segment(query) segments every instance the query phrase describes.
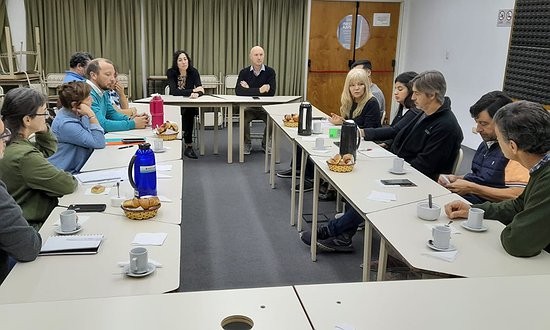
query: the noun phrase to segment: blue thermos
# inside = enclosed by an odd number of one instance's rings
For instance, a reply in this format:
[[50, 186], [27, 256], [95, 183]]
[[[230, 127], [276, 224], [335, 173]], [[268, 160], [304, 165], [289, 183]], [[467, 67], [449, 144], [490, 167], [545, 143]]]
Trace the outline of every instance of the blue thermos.
[[156, 168], [154, 152], [151, 149], [149, 143], [138, 144], [140, 145], [134, 156], [132, 157], [128, 166], [128, 175], [131, 186], [134, 188], [135, 193], [135, 197], [150, 196], [157, 196], [157, 189]]

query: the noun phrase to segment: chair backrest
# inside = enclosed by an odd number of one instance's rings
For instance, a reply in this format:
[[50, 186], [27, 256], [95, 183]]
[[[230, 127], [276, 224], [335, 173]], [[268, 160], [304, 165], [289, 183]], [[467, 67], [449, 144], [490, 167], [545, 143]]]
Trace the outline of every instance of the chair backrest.
[[461, 164], [463, 160], [464, 154], [463, 150], [460, 148], [453, 167], [453, 174], [456, 175], [460, 168]]
[[48, 95], [51, 96], [57, 95], [57, 87], [64, 83], [63, 82], [64, 78], [66, 74], [64, 73], [48, 73], [46, 77], [46, 84], [48, 91]]
[[226, 75], [225, 78], [224, 87], [225, 85], [225, 94], [228, 94], [229, 89], [230, 90], [234, 90], [236, 87], [237, 82], [238, 78], [238, 75]]
[[169, 85], [166, 85], [164, 91], [164, 95], [170, 95], [170, 89]]
[[118, 74], [117, 79], [124, 88], [125, 90], [126, 95], [129, 101], [130, 99], [131, 101], [131, 72], [130, 70], [128, 74], [120, 73]]
[[213, 89], [215, 93], [219, 93], [219, 87], [221, 84], [217, 76], [215, 75], [201, 75], [201, 80], [203, 88], [208, 89]]

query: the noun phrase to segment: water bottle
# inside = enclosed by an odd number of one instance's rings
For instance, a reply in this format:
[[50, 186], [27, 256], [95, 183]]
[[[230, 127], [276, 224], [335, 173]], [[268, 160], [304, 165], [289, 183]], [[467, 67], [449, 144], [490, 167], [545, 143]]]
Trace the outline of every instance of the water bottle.
[[299, 116], [298, 135], [305, 136], [310, 136], [312, 133], [312, 107], [310, 103], [308, 102], [302, 102], [300, 105], [299, 112]]
[[139, 145], [139, 148], [131, 159], [128, 168], [128, 175], [131, 186], [133, 187], [135, 192], [134, 195], [139, 198], [145, 196], [157, 196], [157, 189], [156, 166], [154, 153], [151, 149], [149, 143], [144, 143]]
[[163, 124], [164, 122], [164, 116], [163, 101], [160, 95], [161, 94], [153, 94], [150, 103], [150, 112], [152, 120], [152, 128], [154, 129]]

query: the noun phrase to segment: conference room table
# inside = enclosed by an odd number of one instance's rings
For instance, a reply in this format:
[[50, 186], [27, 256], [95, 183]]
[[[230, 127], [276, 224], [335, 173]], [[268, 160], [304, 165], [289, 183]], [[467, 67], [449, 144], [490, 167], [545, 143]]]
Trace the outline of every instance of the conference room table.
[[[100, 183], [105, 187], [105, 192], [98, 194], [91, 193], [91, 187], [99, 183], [98, 182], [86, 183], [80, 182], [76, 191], [70, 194], [64, 196], [59, 199], [59, 205], [66, 206], [73, 204], [91, 203], [98, 204], [106, 204], [107, 207], [104, 213], [124, 217], [124, 213], [119, 204], [115, 205], [111, 205], [111, 198], [120, 196], [125, 199], [132, 199], [134, 191], [129, 182], [127, 176], [127, 167], [109, 170], [89, 172], [85, 175], [93, 174], [101, 177], [103, 172], [105, 177], [109, 177], [113, 174], [120, 177], [120, 180], [109, 181]], [[155, 217], [146, 221], [163, 222], [180, 225], [182, 218], [182, 195], [183, 165], [181, 160], [175, 160], [159, 163], [157, 163], [157, 191], [158, 195], [161, 200], [161, 207]]]
[[[352, 172], [346, 173], [339, 173], [329, 170], [326, 160], [339, 152], [339, 148], [332, 143], [321, 153], [314, 148], [314, 143], [308, 140], [296, 139], [297, 143], [302, 147], [302, 168], [305, 168], [305, 161], [308, 155], [313, 162], [315, 168], [313, 184], [312, 228], [317, 228], [317, 223], [319, 180], [321, 175], [333, 186], [358, 213], [362, 214], [366, 220], [365, 224], [364, 263], [366, 270], [370, 268], [371, 240], [371, 227], [367, 217], [370, 213], [420, 201], [427, 200], [428, 193], [435, 197], [450, 194], [448, 190], [435, 182], [407, 164], [404, 166], [406, 173], [402, 175], [393, 174], [388, 171], [393, 167], [393, 155], [371, 141], [362, 141], [358, 149], [356, 162]], [[410, 179], [416, 186], [411, 187], [389, 186], [382, 185], [381, 179]], [[311, 260], [316, 261], [317, 235], [316, 230], [312, 230], [311, 241]], [[395, 195], [395, 200], [386, 201], [376, 200], [373, 195], [378, 195], [388, 193]], [[301, 219], [303, 198], [299, 196], [298, 219]], [[303, 195], [304, 176], [300, 176], [300, 195]], [[370, 274], [367, 270], [364, 274], [363, 278], [366, 282]]]
[[[201, 124], [199, 132], [199, 151], [200, 155], [204, 155], [204, 108], [214, 108], [214, 154], [217, 154], [218, 124], [217, 108], [231, 107], [236, 103], [239, 107], [239, 162], [244, 162], [244, 113], [246, 108], [251, 107], [259, 107], [270, 104], [286, 103], [298, 100], [302, 96], [283, 96], [261, 97], [254, 97], [230, 95], [204, 95], [198, 98], [193, 99], [188, 97], [167, 95], [161, 95], [165, 104], [176, 105], [182, 107], [198, 108]], [[232, 164], [233, 160], [233, 129], [232, 125], [228, 125], [227, 139], [228, 145], [227, 151], [228, 155], [227, 162]], [[149, 103], [152, 97], [135, 100], [138, 103]]]
[[[0, 305], [0, 318], [5, 329], [32, 330], [39, 328], [47, 329], [66, 330], [128, 329], [137, 330], [166, 329], [222, 329], [222, 321], [247, 318], [253, 322], [253, 329], [272, 330], [299, 330], [312, 329], [293, 287], [280, 287], [213, 291], [176, 293], [157, 295], [86, 299], [4, 305]], [[224, 329], [244, 329], [241, 327], [227, 327]]]
[[[426, 221], [417, 217], [416, 203], [407, 204], [393, 208], [367, 214], [369, 221], [383, 237], [381, 241], [379, 266], [386, 258], [385, 242], [393, 247], [405, 260], [413, 268], [426, 272], [447, 274], [464, 277], [488, 277], [550, 274], [550, 254], [543, 250], [539, 255], [529, 258], [520, 258], [509, 255], [501, 245], [500, 235], [505, 225], [496, 220], [486, 220], [482, 223], [489, 228], [483, 232], [475, 232], [465, 229], [461, 224], [466, 223], [464, 219], [454, 220], [451, 224], [443, 209], [444, 205], [455, 200], [460, 200], [470, 204], [459, 195], [451, 194], [434, 198], [432, 202], [442, 207], [440, 218], [435, 221]], [[449, 225], [452, 230], [450, 243], [458, 250], [456, 258], [452, 261], [452, 252], [442, 252], [451, 258], [443, 259], [437, 256], [443, 253], [431, 250], [427, 245], [427, 241], [432, 238], [431, 228], [436, 225]], [[385, 267], [377, 269], [379, 279], [383, 278]]]
[[[23, 303], [45, 301], [84, 299], [103, 297], [127, 296], [157, 294], [173, 291], [179, 287], [180, 261], [180, 226], [159, 222], [130, 220], [117, 216], [98, 212], [78, 214], [83, 229], [76, 235], [104, 234], [104, 238], [96, 255], [63, 255], [39, 256], [35, 261], [26, 263], [17, 263], [0, 287], [0, 303]], [[118, 263], [129, 261], [129, 251], [136, 246], [132, 242], [137, 233], [168, 233], [162, 246], [146, 246], [150, 259], [163, 265], [148, 276], [139, 278], [132, 278], [125, 275]], [[59, 221], [59, 215], [65, 208], [57, 207], [52, 212], [40, 230], [44, 242], [51, 235], [56, 235], [54, 224]], [[36, 316], [24, 316], [20, 314], [11, 316], [15, 319], [31, 319]], [[64, 314], [66, 319], [71, 321], [75, 328], [75, 319], [68, 314]], [[92, 314], [88, 319], [92, 322], [96, 315]], [[83, 319], [77, 321], [86, 324], [89, 320]]]
[[447, 279], [408, 281], [368, 282], [309, 285], [296, 285], [295, 290], [314, 329], [322, 330], [345, 329], [375, 329], [379, 330], [400, 328], [420, 330], [440, 330], [488, 329], [511, 330], [521, 329], [546, 330], [550, 325], [550, 316], [547, 310], [547, 298], [550, 293], [550, 276], [530, 276]]
[[[98, 149], [94, 150], [85, 165], [82, 167], [81, 172], [84, 172], [100, 170], [112, 168], [127, 167], [132, 157], [138, 149], [138, 144], [129, 144], [127, 145], [108, 145], [103, 149]], [[163, 146], [165, 148], [165, 152], [155, 152], [155, 161], [158, 163], [173, 160], [182, 160], [182, 140], [173, 140], [171, 141], [164, 141]], [[149, 137], [145, 140], [152, 144], [153, 137]], [[110, 132], [107, 136], [108, 138], [115, 137]]]

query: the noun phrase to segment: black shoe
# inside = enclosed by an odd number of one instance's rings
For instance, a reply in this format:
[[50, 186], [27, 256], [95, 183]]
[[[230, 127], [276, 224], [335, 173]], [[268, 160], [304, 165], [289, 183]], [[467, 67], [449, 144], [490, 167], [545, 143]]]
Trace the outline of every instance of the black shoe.
[[[324, 240], [329, 238], [330, 236], [327, 226], [319, 226], [317, 230], [317, 239], [320, 240]], [[303, 231], [299, 233], [301, 240], [307, 245], [311, 245], [311, 232], [309, 231]]]
[[341, 235], [323, 240], [319, 240], [317, 243], [317, 246], [320, 250], [328, 252], [350, 252], [354, 251], [352, 244], [351, 236], [348, 234], [341, 234]]
[[198, 159], [198, 157], [191, 146], [189, 146], [185, 148], [184, 155], [185, 156], [192, 159]]
[[[281, 178], [292, 178], [292, 168], [290, 168], [290, 169], [278, 172], [276, 172], [276, 175]], [[296, 176], [298, 179], [300, 175], [300, 171], [298, 170], [296, 170]]]
[[[304, 192], [309, 192], [313, 190], [313, 182], [308, 179], [305, 179], [304, 182]], [[296, 191], [299, 191], [300, 187], [300, 186], [298, 183], [295, 188]]]
[[319, 200], [328, 201], [335, 201], [337, 196], [337, 194], [335, 190], [329, 190], [325, 192], [327, 193], [319, 193]]

